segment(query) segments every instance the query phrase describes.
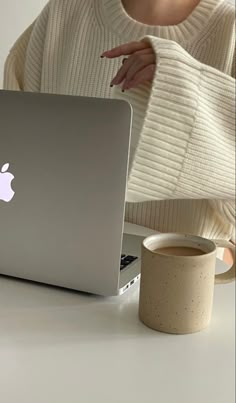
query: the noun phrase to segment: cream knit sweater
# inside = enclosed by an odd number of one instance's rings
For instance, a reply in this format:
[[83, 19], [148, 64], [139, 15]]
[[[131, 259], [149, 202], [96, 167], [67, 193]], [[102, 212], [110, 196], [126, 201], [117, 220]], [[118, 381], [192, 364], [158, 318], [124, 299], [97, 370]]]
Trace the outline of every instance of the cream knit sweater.
[[[202, 0], [187, 19], [175, 26], [148, 26], [134, 20], [125, 12], [121, 0], [51, 0], [33, 24], [25, 31], [12, 48], [5, 64], [4, 89], [64, 94], [125, 99], [130, 101], [134, 109], [130, 171], [127, 195], [126, 220], [161, 231], [193, 233], [210, 238], [235, 239], [234, 231], [235, 223], [235, 82], [234, 77], [235, 25], [235, 11], [232, 5], [222, 0]], [[110, 88], [110, 83], [121, 64], [121, 59], [111, 60], [99, 58], [102, 52], [120, 44], [145, 38], [151, 43], [156, 54], [156, 74], [152, 85], [144, 85], [137, 89], [122, 93], [120, 88]]]

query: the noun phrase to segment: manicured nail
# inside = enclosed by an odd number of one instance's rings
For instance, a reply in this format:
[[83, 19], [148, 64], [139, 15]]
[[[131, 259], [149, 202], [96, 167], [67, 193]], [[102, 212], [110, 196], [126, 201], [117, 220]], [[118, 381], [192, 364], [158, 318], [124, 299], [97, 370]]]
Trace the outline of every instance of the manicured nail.
[[101, 55], [101, 57], [106, 57], [108, 52], [109, 51], [104, 51]]

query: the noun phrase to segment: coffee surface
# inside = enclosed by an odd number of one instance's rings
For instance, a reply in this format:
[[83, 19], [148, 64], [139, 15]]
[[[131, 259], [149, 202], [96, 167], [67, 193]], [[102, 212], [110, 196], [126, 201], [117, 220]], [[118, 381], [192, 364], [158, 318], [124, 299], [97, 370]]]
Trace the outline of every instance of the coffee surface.
[[205, 253], [205, 252], [199, 249], [190, 247], [165, 247], [161, 248], [158, 248], [154, 251], [156, 252], [167, 255], [180, 256], [193, 256], [204, 255]]

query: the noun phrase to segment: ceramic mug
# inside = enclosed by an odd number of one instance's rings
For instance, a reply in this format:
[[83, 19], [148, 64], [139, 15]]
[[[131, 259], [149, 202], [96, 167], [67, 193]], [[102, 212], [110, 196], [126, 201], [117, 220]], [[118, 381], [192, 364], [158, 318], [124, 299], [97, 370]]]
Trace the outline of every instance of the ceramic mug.
[[[224, 240], [209, 240], [198, 236], [169, 233], [171, 234], [158, 234], [150, 236], [143, 241], [142, 248], [142, 259], [140, 293], [139, 310], [139, 316], [142, 322], [149, 327], [159, 331], [170, 333], [179, 334], [191, 333], [199, 331], [207, 327], [211, 320], [214, 290], [214, 284], [219, 284], [231, 282], [235, 280], [235, 255], [234, 258], [234, 264], [227, 272], [215, 275], [216, 259], [216, 248], [220, 247], [233, 249], [235, 252], [235, 247], [230, 243]], [[188, 256], [159, 253], [158, 249], [168, 247], [175, 247], [200, 249], [202, 254]]]

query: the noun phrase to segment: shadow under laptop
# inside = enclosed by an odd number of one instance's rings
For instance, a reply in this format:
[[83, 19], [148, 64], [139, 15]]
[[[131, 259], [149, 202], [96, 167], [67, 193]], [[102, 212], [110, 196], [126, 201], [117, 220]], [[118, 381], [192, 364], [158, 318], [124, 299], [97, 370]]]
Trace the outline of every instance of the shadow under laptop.
[[113, 342], [135, 338], [135, 339], [147, 337], [164, 338], [172, 336], [156, 332], [148, 328], [138, 319], [138, 299], [139, 289], [138, 285], [134, 285], [132, 289], [122, 296], [107, 298], [63, 289], [5, 277], [0, 277], [0, 335], [1, 343], [27, 344], [27, 348], [31, 345], [70, 343], [83, 343], [104, 341]]

